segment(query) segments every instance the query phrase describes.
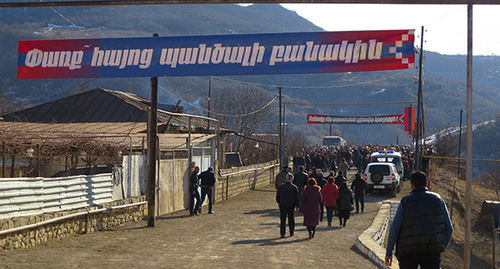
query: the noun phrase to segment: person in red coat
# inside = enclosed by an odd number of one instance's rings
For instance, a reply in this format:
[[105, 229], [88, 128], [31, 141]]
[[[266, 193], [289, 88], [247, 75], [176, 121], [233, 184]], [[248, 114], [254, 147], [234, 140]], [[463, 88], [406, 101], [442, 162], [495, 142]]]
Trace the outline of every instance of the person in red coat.
[[336, 184], [334, 184], [334, 177], [332, 176], [328, 178], [328, 182], [324, 187], [322, 191], [323, 201], [324, 206], [326, 207], [327, 215], [328, 226], [331, 226], [332, 219], [334, 214], [334, 211], [336, 211], [337, 201], [339, 194], [338, 188]]
[[314, 238], [316, 226], [319, 224], [320, 207], [322, 200], [321, 188], [316, 184], [316, 180], [314, 178], [310, 178], [307, 185], [301, 198], [304, 204], [304, 223], [303, 225], [307, 227], [309, 235], [309, 239]]

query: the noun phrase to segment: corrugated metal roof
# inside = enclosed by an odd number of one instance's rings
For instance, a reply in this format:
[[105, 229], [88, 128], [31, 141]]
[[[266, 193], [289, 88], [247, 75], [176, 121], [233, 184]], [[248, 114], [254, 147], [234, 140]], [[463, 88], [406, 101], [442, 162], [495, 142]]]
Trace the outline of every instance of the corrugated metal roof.
[[[12, 113], [3, 116], [5, 121], [12, 122], [55, 123], [101, 123], [105, 122], [124, 123], [143, 123], [147, 122], [148, 109], [150, 106], [150, 100], [141, 97], [134, 94], [98, 88], [92, 90], [40, 105]], [[188, 130], [188, 117], [178, 116], [170, 116], [163, 110], [158, 110], [158, 120], [159, 124], [169, 122], [169, 129], [184, 132]], [[193, 132], [207, 132], [207, 120], [196, 118], [191, 118], [191, 127]], [[164, 127], [160, 127], [163, 132], [167, 131]], [[215, 125], [213, 123], [209, 126], [213, 129]]]
[[[42, 123], [10, 122], [0, 121], [0, 133], [8, 134], [10, 132], [15, 133], [18, 138], [25, 138], [25, 143], [37, 143], [37, 140], [43, 141], [49, 139], [61, 139], [75, 137], [92, 137], [112, 143], [119, 144], [128, 148], [132, 142], [132, 148], [147, 148], [146, 137], [147, 123], [143, 122], [129, 123], [100, 122], [98, 123], [52, 123], [54, 124]], [[158, 134], [161, 149], [185, 148], [187, 139], [190, 134], [184, 133], [173, 133], [169, 134], [163, 133]], [[209, 134], [191, 133], [191, 140], [193, 144], [202, 143], [216, 136], [213, 134]]]

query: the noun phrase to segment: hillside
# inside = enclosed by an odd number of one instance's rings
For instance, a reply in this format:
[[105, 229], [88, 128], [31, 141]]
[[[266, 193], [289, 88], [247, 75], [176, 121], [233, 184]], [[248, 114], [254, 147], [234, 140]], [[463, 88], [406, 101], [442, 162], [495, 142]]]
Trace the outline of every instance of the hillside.
[[[17, 109], [52, 101], [83, 91], [99, 87], [115, 90], [130, 91], [146, 98], [150, 95], [150, 78], [16, 80], [17, 40], [79, 38], [146, 37], [158, 32], [159, 36], [223, 34], [322, 31], [319, 27], [279, 5], [268, 4], [243, 7], [238, 5], [182, 5], [87, 7], [59, 7], [56, 12], [47, 8], [0, 9], [0, 31], [2, 38], [0, 60], [6, 64], [0, 65], [0, 97], [12, 101]], [[227, 77], [232, 80], [256, 83], [269, 92], [269, 100], [278, 93], [277, 86], [283, 86], [284, 102], [325, 103], [360, 103], [416, 101], [417, 85], [412, 77], [417, 75], [417, 70], [299, 75], [253, 76], [239, 76]], [[465, 56], [447, 56], [425, 51], [424, 70], [424, 99], [428, 101], [427, 134], [451, 124], [458, 125], [460, 109], [465, 109], [466, 97]], [[286, 109], [289, 131], [299, 133], [308, 137], [310, 143], [320, 143], [322, 135], [328, 135], [330, 126], [308, 126], [305, 122], [306, 115], [311, 113], [331, 115], [356, 116], [390, 115], [403, 113], [405, 105], [324, 106], [312, 105], [287, 105]], [[474, 104], [473, 121], [478, 122], [491, 119], [500, 112], [497, 102], [500, 98], [498, 70], [500, 57], [476, 57], [475, 66]], [[161, 103], [176, 103], [180, 98], [188, 113], [202, 113], [199, 108], [189, 106], [188, 102], [206, 107], [206, 98], [208, 90], [208, 77], [203, 77], [160, 78], [160, 91], [159, 98]], [[411, 143], [402, 126], [352, 125], [336, 125], [331, 127], [334, 133], [344, 136], [349, 143], [362, 144], [367, 143], [380, 144]], [[212, 78], [213, 90], [230, 90], [229, 83], [222, 78]], [[269, 125], [275, 125], [277, 117], [269, 120]]]
[[[430, 187], [431, 191], [437, 192], [443, 199], [446, 203], [452, 219], [454, 230], [451, 244], [442, 256], [442, 268], [456, 269], [463, 268], [463, 254], [465, 238], [465, 188], [466, 182], [462, 180], [457, 180], [456, 175], [447, 168], [439, 167], [435, 165], [432, 167]], [[491, 232], [493, 228], [491, 216], [482, 217], [480, 213], [482, 204], [486, 200], [498, 201], [500, 197], [490, 187], [478, 182], [474, 182], [472, 189], [472, 198], [471, 209], [472, 213], [471, 220], [471, 268], [492, 268], [492, 253], [493, 241]]]

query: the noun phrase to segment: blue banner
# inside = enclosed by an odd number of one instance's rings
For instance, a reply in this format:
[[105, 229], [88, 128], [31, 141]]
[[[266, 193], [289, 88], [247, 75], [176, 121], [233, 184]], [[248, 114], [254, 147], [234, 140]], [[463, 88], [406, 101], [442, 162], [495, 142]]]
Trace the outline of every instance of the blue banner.
[[370, 71], [414, 68], [415, 63], [413, 30], [383, 30], [376, 31], [320, 32], [237, 35], [166, 37], [52, 40], [19, 41], [18, 54], [18, 78], [23, 79], [50, 78], [117, 77], [199, 76], [214, 75], [242, 75], [316, 73]]

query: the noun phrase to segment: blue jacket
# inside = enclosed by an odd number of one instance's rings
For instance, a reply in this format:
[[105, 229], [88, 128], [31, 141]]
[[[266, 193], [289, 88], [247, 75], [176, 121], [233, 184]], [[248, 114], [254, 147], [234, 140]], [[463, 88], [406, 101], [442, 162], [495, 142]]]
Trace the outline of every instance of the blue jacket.
[[445, 250], [451, 240], [453, 229], [446, 205], [439, 195], [430, 191], [425, 187], [415, 187], [410, 194], [402, 198], [402, 199], [390, 228], [389, 236], [386, 249], [386, 256], [391, 256], [395, 243], [396, 245], [396, 255], [398, 258], [402, 256], [419, 253], [440, 253]]

